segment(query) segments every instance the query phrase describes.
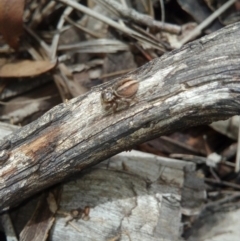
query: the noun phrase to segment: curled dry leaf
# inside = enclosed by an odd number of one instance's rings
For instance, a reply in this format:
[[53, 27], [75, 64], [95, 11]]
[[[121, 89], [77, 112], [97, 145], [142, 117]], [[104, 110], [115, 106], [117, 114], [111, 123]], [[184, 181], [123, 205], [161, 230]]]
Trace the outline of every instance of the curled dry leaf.
[[10, 63], [8, 63], [0, 67], [0, 77], [10, 78], [19, 77], [29, 77], [39, 75], [48, 71], [54, 68], [55, 67], [57, 62], [53, 63], [52, 63], [48, 61], [41, 61], [23, 60], [17, 60], [17, 61]]
[[24, 4], [25, 0], [1, 0], [0, 3], [0, 32], [3, 36], [3, 37], [8, 44], [10, 46], [15, 49], [19, 48], [18, 47], [19, 42], [19, 38], [23, 31], [23, 20]]

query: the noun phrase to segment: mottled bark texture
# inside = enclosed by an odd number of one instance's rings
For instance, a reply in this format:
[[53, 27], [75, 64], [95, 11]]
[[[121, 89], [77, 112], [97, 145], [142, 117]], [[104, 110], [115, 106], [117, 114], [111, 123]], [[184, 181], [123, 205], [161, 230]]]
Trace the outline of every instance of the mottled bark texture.
[[[10, 135], [0, 145], [1, 150], [0, 157], [1, 162], [0, 177], [0, 211], [13, 206], [35, 193], [63, 180], [67, 177], [137, 144], [164, 134], [192, 126], [223, 119], [240, 114], [239, 104], [240, 100], [240, 23], [237, 23], [186, 45], [179, 49], [153, 60], [135, 71], [127, 75], [95, 88], [84, 95], [73, 99], [52, 109], [40, 118]], [[129, 76], [140, 81], [139, 88], [136, 98], [129, 107], [114, 114], [104, 111], [101, 105], [100, 98], [101, 91], [120, 80]]]

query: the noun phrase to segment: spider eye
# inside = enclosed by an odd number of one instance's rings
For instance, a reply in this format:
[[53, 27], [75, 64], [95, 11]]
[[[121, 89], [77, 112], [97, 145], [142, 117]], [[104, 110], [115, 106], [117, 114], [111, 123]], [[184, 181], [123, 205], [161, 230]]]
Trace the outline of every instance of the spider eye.
[[114, 98], [114, 95], [109, 91], [106, 91], [102, 92], [102, 99], [107, 102], [111, 102]]

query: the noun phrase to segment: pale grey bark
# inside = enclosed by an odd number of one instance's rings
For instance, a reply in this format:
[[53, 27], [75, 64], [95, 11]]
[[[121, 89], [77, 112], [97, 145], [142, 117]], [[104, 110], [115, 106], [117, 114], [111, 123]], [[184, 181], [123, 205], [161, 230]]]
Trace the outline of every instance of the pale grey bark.
[[104, 112], [100, 100], [101, 91], [120, 79], [115, 80], [93, 89], [85, 95], [73, 99], [52, 109], [40, 118], [10, 135], [0, 145], [0, 159], [1, 163], [0, 176], [0, 209], [2, 210], [17, 204], [27, 197], [43, 189], [61, 181], [75, 173], [84, 169], [137, 144], [164, 134], [192, 126], [224, 119], [240, 113], [240, 80], [240, 23], [237, 23], [186, 45], [179, 49], [165, 55], [150, 62], [128, 75], [140, 81], [139, 89], [136, 100], [131, 104], [130, 108], [122, 110], [114, 114]]
[[62, 196], [60, 206], [60, 212], [68, 212], [73, 209], [81, 208], [82, 210], [86, 206], [90, 207], [89, 219], [72, 220], [67, 226], [66, 223], [67, 217], [63, 215], [57, 215], [56, 222], [49, 236], [51, 241], [64, 240], [81, 240], [90, 241], [92, 240], [105, 241], [119, 240], [124, 241], [134, 240], [149, 241], [179, 241], [182, 233], [181, 212], [181, 193], [184, 183], [184, 169], [191, 171], [195, 171], [195, 164], [188, 162], [180, 161], [168, 158], [157, 157], [154, 155], [135, 151], [129, 153], [123, 152], [105, 161], [76, 180], [68, 183], [63, 186]]

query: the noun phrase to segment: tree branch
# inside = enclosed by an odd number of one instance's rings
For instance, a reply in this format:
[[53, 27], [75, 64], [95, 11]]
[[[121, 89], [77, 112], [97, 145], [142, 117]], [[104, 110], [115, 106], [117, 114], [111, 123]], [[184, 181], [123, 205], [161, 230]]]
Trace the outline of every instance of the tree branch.
[[0, 145], [1, 150], [0, 155], [1, 164], [0, 175], [0, 209], [3, 210], [16, 204], [33, 194], [63, 180], [67, 177], [137, 144], [164, 134], [192, 126], [224, 119], [240, 114], [240, 46], [239, 42], [240, 36], [240, 23], [227, 27], [184, 46], [180, 49], [167, 54], [150, 62], [133, 72], [120, 79], [130, 76], [140, 82], [137, 94], [137, 100], [132, 102], [130, 107], [114, 114], [104, 111], [101, 105], [100, 98], [101, 91], [107, 87], [113, 85], [118, 79], [97, 87], [85, 94], [68, 102], [57, 106], [35, 121], [10, 135]]

